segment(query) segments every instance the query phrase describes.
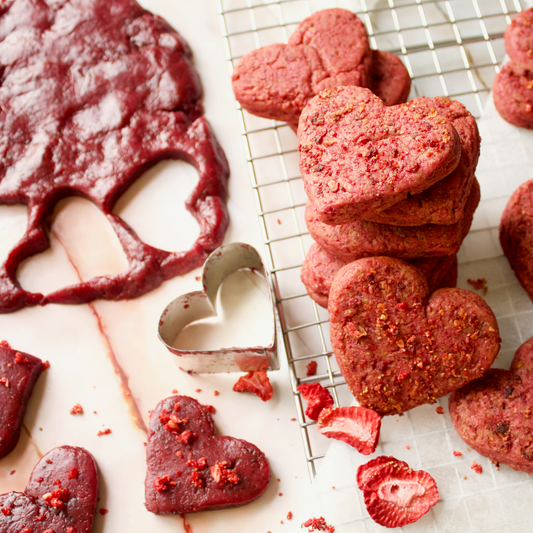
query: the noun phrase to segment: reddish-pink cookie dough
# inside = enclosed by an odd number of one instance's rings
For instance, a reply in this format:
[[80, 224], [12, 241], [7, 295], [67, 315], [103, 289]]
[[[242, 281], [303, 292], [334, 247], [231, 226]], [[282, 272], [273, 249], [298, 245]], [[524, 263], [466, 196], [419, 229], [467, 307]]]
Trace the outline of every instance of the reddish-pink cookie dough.
[[412, 194], [420, 193], [452, 172], [458, 165], [461, 153], [460, 137], [450, 121], [439, 115], [434, 107], [419, 101], [388, 107], [367, 88], [344, 86], [322, 92], [311, 100], [302, 113], [298, 126], [300, 168], [307, 196], [315, 204], [319, 219], [326, 224], [341, 224], [365, 217], [378, 210], [384, 210]]
[[529, 129], [533, 129], [533, 60], [530, 66], [521, 65], [512, 61], [510, 61], [502, 67], [500, 72], [495, 76], [493, 84], [493, 97], [495, 106], [501, 117], [508, 122], [516, 126]]
[[89, 453], [81, 447], [61, 446], [52, 450], [43, 456], [34, 469], [24, 493], [14, 492], [0, 495], [0, 532], [5, 533], [56, 533], [91, 533], [98, 494], [98, 479], [95, 461]]
[[504, 252], [521, 285], [533, 301], [533, 180], [529, 180], [521, 185], [511, 196], [504, 210], [500, 223], [500, 242]]
[[359, 220], [347, 224], [331, 225], [320, 222], [315, 203], [308, 202], [306, 206], [305, 219], [310, 234], [314, 241], [327, 251], [340, 259], [349, 262], [363, 257], [383, 255], [408, 259], [449, 255], [456, 253], [469, 230], [472, 223], [474, 213], [480, 199], [480, 193], [479, 184], [475, 181], [468, 199], [462, 219], [458, 223], [451, 225], [434, 225], [430, 224], [416, 227], [406, 227], [394, 226]]
[[513, 19], [506, 29], [504, 36], [505, 48], [507, 53], [512, 61], [525, 65], [529, 64], [533, 69], [533, 7], [519, 13]]
[[[211, 251], [221, 244], [228, 221], [226, 206], [226, 183], [229, 173], [226, 159], [202, 113], [200, 82], [191, 64], [191, 51], [180, 35], [162, 19], [141, 8], [134, 0], [40, 1], [13, 0], [0, 6], [0, 51], [2, 78], [0, 98], [0, 138], [3, 148], [0, 160], [0, 204], [27, 204], [29, 221], [25, 235], [11, 251], [0, 271], [0, 312], [13, 311], [23, 306], [50, 303], [83, 303], [97, 298], [114, 299], [134, 298], [158, 286], [165, 280], [200, 266]], [[16, 276], [18, 267], [23, 260], [48, 248], [45, 221], [61, 198], [74, 195], [88, 198], [102, 211], [117, 234], [129, 263], [128, 269], [119, 275], [97, 277], [44, 296], [22, 290]], [[200, 235], [189, 251], [171, 253], [145, 244], [125, 222], [113, 213], [114, 205], [123, 192], [147, 169], [163, 159], [183, 159], [194, 165], [199, 173], [199, 182], [184, 205], [199, 222]], [[180, 206], [184, 199], [176, 198], [176, 204]]]
[[248, 503], [256, 499], [266, 490], [270, 477], [269, 465], [263, 453], [251, 443], [227, 436], [215, 436], [214, 422], [208, 409], [192, 398], [184, 396], [172, 396], [160, 402], [151, 413], [147, 449], [147, 473], [145, 483], [146, 509], [157, 514], [180, 514], [199, 511], [234, 507]]
[[490, 367], [499, 350], [498, 324], [491, 310], [481, 297], [469, 291], [460, 289], [441, 289], [430, 294], [426, 280], [419, 270], [400, 260], [387, 257], [373, 257], [352, 262], [338, 273], [332, 284], [329, 302], [330, 334], [332, 346], [340, 369], [351, 391], [362, 406], [373, 409], [381, 415], [401, 413], [418, 405], [429, 403], [479, 377]]
[[461, 158], [459, 164], [453, 172], [421, 193], [411, 196], [399, 202], [388, 209], [383, 211], [372, 213], [366, 218], [371, 221], [400, 226], [415, 226], [427, 224], [434, 224], [445, 225], [457, 223], [463, 214], [465, 205], [473, 183], [475, 171], [479, 157], [481, 140], [475, 118], [470, 113], [460, 102], [447, 98], [439, 97], [431, 99], [423, 97], [415, 100], [423, 102], [430, 106], [434, 106], [439, 114], [449, 120], [457, 131], [461, 140]]
[[368, 86], [376, 96], [382, 100], [386, 106], [396, 105], [406, 102], [408, 98], [411, 86], [411, 79], [407, 70], [400, 58], [394, 54], [386, 51], [372, 50], [372, 65], [370, 73], [370, 82]]
[[[313, 243], [308, 251], [301, 270], [301, 278], [311, 298], [322, 307], [327, 308], [330, 289], [334, 278], [338, 271], [348, 263], [338, 258]], [[405, 260], [415, 266], [422, 272], [428, 281], [430, 291], [440, 288], [449, 287], [455, 287], [457, 280], [457, 255], [439, 257]]]
[[0, 346], [0, 459], [8, 454], [17, 444], [27, 404], [32, 392], [33, 388], [43, 369], [42, 361], [37, 357], [5, 347]]
[[492, 461], [505, 464], [516, 470], [523, 471], [533, 475], [533, 418], [531, 414], [533, 407], [533, 339], [529, 339], [517, 350], [509, 371], [500, 369], [489, 369], [484, 376], [453, 392], [449, 399], [449, 408], [452, 421], [459, 435], [467, 445]]

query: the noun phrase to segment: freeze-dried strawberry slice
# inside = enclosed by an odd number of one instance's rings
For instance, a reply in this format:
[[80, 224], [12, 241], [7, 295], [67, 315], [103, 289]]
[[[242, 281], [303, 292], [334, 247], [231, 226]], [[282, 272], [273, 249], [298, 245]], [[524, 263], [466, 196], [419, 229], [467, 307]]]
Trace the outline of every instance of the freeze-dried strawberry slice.
[[333, 399], [329, 391], [318, 383], [303, 383], [296, 388], [307, 402], [307, 408], [305, 412], [306, 416], [311, 419], [317, 421], [323, 409], [329, 408], [333, 407]]
[[240, 377], [238, 381], [234, 384], [233, 390], [237, 392], [247, 392], [254, 393], [264, 401], [270, 400], [273, 396], [273, 390], [268, 377], [266, 371], [257, 371], [253, 372], [249, 372], [245, 375]]
[[415, 522], [439, 501], [439, 495], [435, 480], [425, 471], [415, 471], [409, 468], [407, 464], [392, 457], [386, 457], [382, 456], [359, 468], [357, 475], [358, 486], [364, 491], [364, 500], [370, 517], [377, 523], [387, 528], [401, 527]]
[[349, 407], [342, 407], [330, 409], [323, 409], [319, 416], [317, 428], [319, 432], [327, 437], [342, 441], [354, 447], [362, 454], [368, 455], [374, 452], [379, 440], [381, 421], [381, 417], [374, 411], [364, 407], [353, 406]]

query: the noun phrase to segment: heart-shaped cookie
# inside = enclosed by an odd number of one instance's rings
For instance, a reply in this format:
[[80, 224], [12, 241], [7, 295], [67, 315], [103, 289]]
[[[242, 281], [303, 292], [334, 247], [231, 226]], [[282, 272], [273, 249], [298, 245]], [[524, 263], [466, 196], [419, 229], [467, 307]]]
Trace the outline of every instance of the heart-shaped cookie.
[[8, 454], [17, 444], [26, 407], [34, 386], [43, 369], [42, 361], [38, 358], [28, 354], [14, 350], [5, 346], [0, 346], [0, 459]]
[[458, 165], [461, 153], [460, 137], [450, 121], [438, 114], [436, 108], [416, 99], [405, 104], [388, 107], [367, 88], [345, 86], [323, 91], [312, 99], [301, 114], [298, 128], [300, 168], [307, 196], [316, 206], [321, 221], [328, 224], [341, 224], [369, 216], [372, 212], [386, 209], [410, 195], [421, 192], [451, 173]]
[[509, 371], [501, 369], [490, 369], [480, 378], [453, 392], [449, 399], [449, 410], [455, 428], [460, 436], [470, 447], [493, 461], [505, 464], [516, 470], [523, 471], [533, 475], [533, 420], [532, 416], [533, 402], [533, 338], [530, 338], [517, 350]]
[[355, 14], [345, 9], [333, 8], [316, 12], [300, 23], [286, 45], [279, 43], [257, 49], [244, 56], [235, 68], [232, 77], [232, 84], [235, 96], [243, 108], [255, 115], [287, 122], [293, 130], [297, 131], [299, 117], [304, 107], [311, 98], [322, 90], [342, 85], [367, 86], [388, 105], [395, 105], [406, 101], [410, 92], [411, 80], [408, 72], [402, 61], [392, 53], [378, 50], [370, 50], [365, 26]]
[[93, 457], [83, 448], [63, 446], [54, 449], [42, 457], [34, 469], [24, 493], [12, 492], [0, 496], [0, 532], [5, 533], [86, 533], [91, 533], [94, 513], [98, 494], [97, 471]]
[[513, 193], [508, 201], [501, 218], [499, 234], [500, 242], [508, 261], [520, 283], [529, 296], [533, 301], [533, 180], [529, 180], [518, 187]]
[[368, 407], [383, 415], [400, 413], [422, 404], [429, 403], [479, 377], [489, 368], [498, 353], [500, 344], [497, 322], [490, 308], [480, 296], [464, 289], [441, 289], [429, 294], [427, 281], [417, 269], [401, 260], [385, 257], [373, 257], [352, 262], [339, 271], [332, 284], [328, 308], [330, 320], [331, 343], [340, 369], [351, 391], [362, 406]]
[[269, 465], [263, 453], [254, 444], [227, 436], [215, 436], [214, 424], [209, 409], [192, 398], [184, 396], [173, 396], [161, 401], [151, 413], [147, 450], [147, 474], [145, 484], [146, 508], [155, 514], [180, 514], [198, 511], [234, 507], [248, 503], [256, 499], [266, 490], [270, 477]]

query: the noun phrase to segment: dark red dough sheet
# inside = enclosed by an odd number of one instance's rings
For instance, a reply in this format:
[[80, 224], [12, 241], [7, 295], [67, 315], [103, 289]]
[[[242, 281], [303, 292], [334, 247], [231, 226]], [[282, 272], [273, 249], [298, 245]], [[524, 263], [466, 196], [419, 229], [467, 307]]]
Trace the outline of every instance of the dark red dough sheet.
[[43, 369], [42, 361], [37, 357], [0, 345], [0, 458], [6, 456], [17, 444], [27, 404], [32, 392], [33, 388]]
[[[100, 298], [117, 300], [139, 296], [158, 286], [165, 280], [200, 266], [211, 251], [221, 244], [228, 221], [226, 206], [226, 184], [229, 172], [225, 156], [202, 113], [200, 81], [191, 64], [191, 51], [181, 37], [162, 19], [144, 10], [134, 0], [68, 0], [60, 2], [13, 0], [0, 7], [0, 71], [3, 75], [0, 96], [0, 204], [27, 204], [29, 221], [25, 235], [11, 251], [0, 272], [0, 312], [9, 312], [28, 305], [55, 303], [81, 303]], [[58, 200], [68, 196], [81, 196], [90, 200], [103, 212], [117, 234], [129, 263], [127, 271], [119, 275], [98, 277], [57, 291], [46, 296], [22, 290], [15, 275], [22, 260], [48, 249], [49, 243], [44, 224]], [[143, 172], [163, 159], [182, 159], [195, 166], [199, 173], [199, 181], [184, 205], [199, 223], [200, 233], [192, 248], [183, 252], [168, 252], [145, 244], [121, 218], [113, 214], [113, 207], [120, 196]]]
[[98, 494], [98, 479], [95, 461], [89, 452], [82, 448], [70, 446], [63, 446], [53, 449], [42, 457], [32, 472], [24, 493], [12, 492], [0, 496], [0, 532], [5, 533], [44, 533], [51, 531], [58, 533], [91, 533]]

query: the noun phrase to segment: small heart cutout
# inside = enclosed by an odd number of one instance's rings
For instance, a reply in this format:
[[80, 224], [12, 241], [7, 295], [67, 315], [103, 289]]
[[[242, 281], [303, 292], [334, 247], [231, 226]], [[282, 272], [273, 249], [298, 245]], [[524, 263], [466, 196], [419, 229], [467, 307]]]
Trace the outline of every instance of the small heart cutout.
[[0, 348], [0, 458], [6, 456], [17, 444], [27, 404], [32, 392], [33, 388], [43, 369], [42, 361], [37, 357], [2, 346]]
[[474, 450], [493, 461], [505, 464], [516, 470], [533, 474], [533, 419], [531, 415], [533, 407], [533, 337], [519, 347], [512, 362], [510, 370], [490, 369], [480, 378], [452, 393], [449, 399], [449, 408], [452, 421], [460, 437]]
[[5, 533], [19, 533], [23, 532], [42, 533], [53, 531], [59, 533], [91, 533], [98, 489], [96, 465], [91, 455], [83, 448], [63, 446], [54, 449], [42, 457], [34, 469], [24, 493], [12, 492], [0, 496], [0, 532]]
[[317, 207], [320, 218], [326, 224], [341, 224], [369, 216], [374, 212], [384, 210], [412, 194], [420, 193], [452, 172], [458, 165], [461, 153], [460, 137], [450, 121], [438, 114], [435, 107], [419, 100], [413, 100], [405, 104], [388, 107], [367, 88], [344, 86], [322, 92], [311, 100], [302, 113], [298, 127], [300, 168], [307, 196]]
[[184, 396], [173, 396], [161, 401], [151, 413], [147, 451], [147, 474], [145, 484], [146, 507], [151, 512], [158, 514], [178, 514], [239, 506], [255, 500], [266, 490], [270, 477], [269, 465], [263, 453], [254, 444], [227, 436], [215, 436], [214, 422], [208, 409], [192, 398]]
[[499, 351], [500, 341], [497, 322], [490, 308], [480, 296], [464, 289], [441, 289], [429, 294], [427, 282], [419, 270], [401, 260], [385, 257], [373, 257], [353, 262], [342, 268], [334, 279], [330, 293], [329, 306], [331, 344], [341, 371], [351, 391], [362, 406], [373, 409], [381, 415], [401, 413], [421, 404], [429, 403], [479, 377], [489, 368]]

